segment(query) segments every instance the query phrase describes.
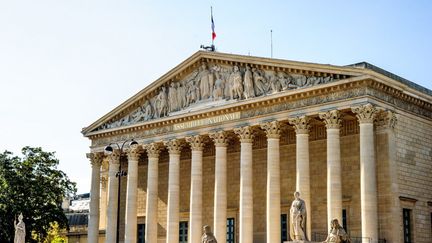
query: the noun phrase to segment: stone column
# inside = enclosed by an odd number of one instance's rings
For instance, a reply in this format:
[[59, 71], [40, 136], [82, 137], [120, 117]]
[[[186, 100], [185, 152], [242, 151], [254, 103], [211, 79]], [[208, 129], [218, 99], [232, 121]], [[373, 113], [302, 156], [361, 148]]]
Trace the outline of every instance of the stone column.
[[[402, 217], [400, 217], [400, 206], [398, 178], [398, 168], [396, 159], [397, 151], [395, 130], [394, 129], [397, 123], [397, 119], [395, 113], [391, 111], [378, 112], [375, 123], [376, 133], [376, 150], [377, 154], [376, 159], [377, 163], [377, 171], [379, 175], [377, 178], [378, 182], [378, 201], [384, 200], [388, 203], [385, 205], [380, 205], [379, 211], [383, 213], [383, 217], [380, 220], [380, 235], [389, 242], [403, 242], [402, 236], [400, 233], [400, 228], [402, 224]], [[392, 205], [390, 208], [388, 204]]]
[[147, 191], [146, 210], [145, 233], [145, 242], [157, 242], [157, 238], [158, 234], [157, 230], [158, 228], [158, 182], [158, 163], [159, 155], [160, 151], [158, 143], [151, 143], [144, 146], [147, 152], [148, 160], [148, 168]]
[[329, 228], [332, 219], [338, 219], [339, 222], [342, 222], [342, 171], [341, 166], [340, 143], [340, 126], [342, 121], [341, 117], [341, 113], [337, 110], [333, 110], [321, 113], [320, 112], [319, 117], [324, 120], [326, 125], [327, 137], [327, 217]]
[[[107, 224], [107, 214], [108, 194], [108, 169], [109, 165], [108, 161], [104, 161], [102, 162], [101, 171], [101, 178], [100, 182], [101, 186], [100, 201], [100, 206], [99, 210], [100, 214], [99, 219], [99, 228], [105, 230], [106, 230]], [[104, 167], [106, 167], [106, 171], [104, 174]]]
[[179, 223], [180, 201], [180, 159], [182, 144], [180, 140], [175, 139], [173, 140], [165, 141], [164, 144], [168, 148], [169, 154], [169, 164], [168, 187], [168, 194], [167, 217], [167, 228], [166, 243], [177, 243], [179, 240]]
[[202, 231], [202, 190], [203, 172], [202, 161], [204, 144], [203, 141], [203, 137], [199, 135], [195, 135], [197, 136], [186, 137], [186, 141], [190, 144], [192, 150], [191, 167], [191, 181], [190, 204], [190, 209], [189, 232], [189, 241], [193, 243], [199, 243], [201, 239]]
[[222, 131], [217, 132], [209, 134], [210, 138], [214, 140], [215, 146], [215, 180], [214, 203], [214, 224], [213, 228], [215, 237], [221, 241], [226, 240], [227, 231], [226, 233], [227, 227], [227, 146], [228, 144], [226, 132]]
[[352, 110], [356, 115], [360, 124], [360, 164], [361, 196], [361, 213], [362, 237], [366, 238], [370, 238], [373, 243], [378, 242], [378, 224], [377, 201], [376, 164], [375, 157], [374, 134], [374, 120], [378, 110], [372, 105], [369, 102], [368, 104], [352, 108]]
[[253, 242], [253, 166], [252, 153], [253, 138], [252, 129], [249, 125], [244, 127], [234, 129], [234, 131], [239, 137], [241, 145], [240, 166], [240, 207], [239, 242]]
[[267, 242], [281, 242], [281, 224], [280, 220], [281, 214], [280, 215], [281, 210], [280, 205], [281, 205], [280, 194], [280, 153], [279, 149], [280, 131], [280, 125], [278, 121], [273, 121], [261, 124], [261, 128], [265, 130], [267, 137], [268, 146], [267, 151], [267, 181], [266, 208]]
[[135, 144], [130, 147], [127, 152], [128, 156], [127, 194], [126, 198], [126, 209], [125, 216], [126, 214], [125, 223], [125, 243], [137, 243], [137, 197], [138, 175], [138, 165], [140, 153], [140, 148], [138, 144]]
[[301, 197], [304, 199], [306, 205], [307, 217], [307, 223], [306, 228], [307, 236], [310, 241], [311, 237], [311, 214], [312, 216], [311, 209], [310, 174], [309, 153], [309, 117], [305, 116], [302, 116], [290, 119], [289, 118], [289, 123], [293, 125], [295, 129], [296, 135], [296, 191], [300, 192]]
[[99, 211], [100, 189], [100, 174], [101, 164], [104, 158], [103, 153], [88, 153], [86, 157], [90, 159], [92, 168], [91, 189], [90, 197], [91, 195], [90, 204], [89, 218], [88, 227], [88, 243], [97, 243], [99, 235]]
[[116, 242], [117, 226], [118, 193], [119, 182], [116, 176], [119, 170], [120, 160], [120, 152], [116, 149], [109, 157], [109, 173], [108, 171], [109, 177], [109, 189], [107, 215], [106, 239], [106, 243], [112, 243]]

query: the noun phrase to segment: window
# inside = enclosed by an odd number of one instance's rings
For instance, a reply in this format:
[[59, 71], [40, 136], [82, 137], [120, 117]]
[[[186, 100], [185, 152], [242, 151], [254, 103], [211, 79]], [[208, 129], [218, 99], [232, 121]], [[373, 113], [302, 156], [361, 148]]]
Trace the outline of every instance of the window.
[[347, 225], [347, 211], [348, 210], [344, 209], [342, 211], [342, 227], [346, 230], [344, 231], [348, 232]]
[[179, 243], [187, 243], [188, 239], [188, 222], [186, 221], [181, 221], [179, 224]]
[[411, 222], [411, 212], [412, 210], [404, 208], [403, 211], [403, 227], [404, 243], [411, 243], [412, 241], [411, 231], [412, 227]]
[[282, 214], [281, 217], [281, 242], [289, 241], [288, 240], [288, 225], [287, 214]]
[[235, 219], [233, 218], [228, 218], [227, 221], [227, 243], [235, 243]]
[[145, 243], [145, 224], [138, 224], [137, 231], [138, 236], [137, 237], [137, 242], [140, 243]]

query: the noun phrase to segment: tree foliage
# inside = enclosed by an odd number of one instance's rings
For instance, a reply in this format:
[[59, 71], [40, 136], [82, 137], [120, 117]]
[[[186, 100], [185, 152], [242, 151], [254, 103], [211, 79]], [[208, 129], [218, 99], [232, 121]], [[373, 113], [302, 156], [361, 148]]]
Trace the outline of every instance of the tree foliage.
[[45, 152], [41, 148], [25, 147], [22, 150], [22, 157], [15, 156], [10, 152], [6, 151], [0, 154], [0, 242], [13, 242], [14, 234], [14, 221], [21, 212], [24, 217], [24, 222], [26, 225], [26, 242], [43, 242], [47, 237], [49, 232], [52, 228], [53, 222], [57, 222], [59, 228], [68, 228], [68, 221], [62, 209], [61, 205], [65, 196], [70, 196], [76, 192], [76, 184], [70, 180], [65, 173], [57, 168], [59, 161], [53, 152]]

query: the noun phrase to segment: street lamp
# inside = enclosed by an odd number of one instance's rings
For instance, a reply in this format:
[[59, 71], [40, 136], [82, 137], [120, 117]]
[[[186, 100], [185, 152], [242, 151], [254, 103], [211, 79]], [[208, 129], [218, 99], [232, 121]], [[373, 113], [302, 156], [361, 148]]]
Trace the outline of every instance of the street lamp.
[[[119, 234], [120, 214], [120, 203], [121, 183], [121, 177], [126, 176], [127, 176], [127, 172], [122, 170], [121, 165], [121, 161], [119, 161], [119, 171], [115, 174], [118, 179], [118, 193], [117, 204], [118, 202], [117, 209], [117, 217], [116, 238], [116, 243], [120, 242], [119, 241]], [[114, 149], [111, 145], [115, 145], [119, 148], [120, 156], [123, 152], [124, 145], [128, 142], [129, 142], [129, 146], [135, 145], [138, 144], [134, 139], [128, 139], [121, 144], [121, 146], [117, 143], [111, 143], [107, 146], [104, 148], [105, 152], [109, 154], [113, 153]]]

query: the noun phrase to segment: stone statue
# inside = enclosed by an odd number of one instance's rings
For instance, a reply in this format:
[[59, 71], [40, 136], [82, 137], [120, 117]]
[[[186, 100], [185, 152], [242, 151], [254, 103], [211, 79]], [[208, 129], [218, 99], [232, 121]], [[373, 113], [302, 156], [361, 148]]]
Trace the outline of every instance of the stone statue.
[[133, 123], [136, 123], [140, 121], [144, 118], [144, 113], [142, 107], [138, 107], [135, 112], [131, 115], [131, 121], [129, 122]]
[[210, 91], [210, 87], [214, 84], [210, 84], [210, 73], [205, 63], [203, 63], [200, 68], [199, 77], [200, 95], [201, 96], [199, 96], [201, 100], [204, 100], [209, 98], [211, 94]]
[[152, 106], [150, 101], [148, 100], [147, 99], [144, 105], [144, 121], [147, 121], [152, 119], [154, 115]]
[[295, 83], [298, 87], [302, 87], [306, 86], [307, 82], [307, 80], [306, 76], [298, 74], [292, 74], [293, 79], [294, 77]]
[[253, 68], [252, 71], [253, 75], [253, 79], [254, 83], [255, 91], [256, 96], [265, 95], [266, 93], [265, 83], [266, 81], [265, 79], [256, 68]]
[[213, 92], [213, 100], [219, 100], [224, 99], [224, 90], [225, 86], [224, 81], [221, 77], [221, 74], [217, 72], [215, 72], [216, 79]]
[[272, 72], [272, 73], [268, 79], [270, 81], [270, 85], [271, 87], [272, 93], [280, 92], [282, 88], [282, 86], [278, 77]]
[[170, 88], [169, 86], [168, 96], [169, 112], [173, 112], [178, 110], [178, 106], [177, 93], [176, 83], [172, 82], [174, 83], [171, 83]]
[[244, 76], [244, 95], [246, 99], [255, 97], [254, 83], [253, 79], [253, 75], [251, 71], [249, 66], [246, 66], [246, 70]]
[[343, 228], [339, 223], [337, 219], [333, 219], [331, 222], [331, 228], [328, 235], [326, 240], [323, 242], [332, 243], [346, 243], [351, 242], [347, 234]]
[[295, 81], [295, 80], [292, 76], [288, 75], [288, 76], [286, 84], [286, 88], [289, 89], [294, 89], [298, 88], [298, 86]]
[[160, 118], [161, 117], [166, 116], [168, 111], [168, 104], [166, 92], [166, 89], [163, 85], [160, 92], [157, 96], [155, 101], [156, 117]]
[[215, 237], [211, 231], [211, 230], [210, 226], [206, 225], [203, 228], [204, 233], [203, 234], [201, 239], [201, 243], [217, 243], [217, 241]]
[[307, 218], [306, 205], [304, 201], [305, 200], [300, 199], [300, 193], [295, 191], [294, 195], [295, 199], [292, 203], [290, 210], [290, 236], [293, 241], [297, 240], [301, 240], [308, 241], [306, 231], [306, 222]]
[[179, 105], [179, 109], [181, 109], [185, 107], [186, 105], [186, 92], [185, 88], [184, 83], [180, 82], [178, 83], [177, 92], [177, 98]]
[[18, 222], [17, 224], [15, 219], [14, 223], [15, 231], [14, 243], [25, 243], [25, 239], [26, 233], [25, 224], [23, 221], [23, 217], [22, 213], [21, 213], [18, 218]]
[[231, 84], [230, 97], [232, 99], [241, 99], [243, 94], [243, 82], [241, 74], [239, 69], [238, 66], [234, 66], [233, 69], [233, 71], [230, 76], [229, 80], [230, 86]]

